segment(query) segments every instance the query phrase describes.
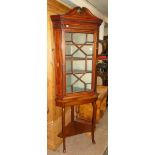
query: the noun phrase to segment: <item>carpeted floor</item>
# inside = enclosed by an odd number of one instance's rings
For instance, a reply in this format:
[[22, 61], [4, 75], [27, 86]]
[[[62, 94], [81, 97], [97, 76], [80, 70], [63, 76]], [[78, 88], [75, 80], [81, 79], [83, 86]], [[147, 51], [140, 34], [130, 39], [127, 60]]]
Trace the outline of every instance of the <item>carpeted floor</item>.
[[96, 126], [95, 137], [96, 144], [92, 144], [91, 139], [91, 137], [85, 134], [82, 134], [66, 138], [66, 149], [67, 147], [66, 153], [63, 153], [62, 150], [62, 145], [55, 151], [48, 150], [48, 151], [47, 155], [108, 155], [108, 152], [107, 154], [103, 154], [107, 152], [106, 151], [108, 143], [108, 112], [106, 112], [103, 117]]

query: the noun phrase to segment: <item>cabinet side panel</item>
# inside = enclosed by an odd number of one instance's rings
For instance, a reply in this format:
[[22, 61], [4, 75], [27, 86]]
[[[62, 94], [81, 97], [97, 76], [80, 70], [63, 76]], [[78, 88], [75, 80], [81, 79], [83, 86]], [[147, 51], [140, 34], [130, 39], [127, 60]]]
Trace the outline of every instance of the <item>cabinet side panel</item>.
[[57, 29], [54, 29], [54, 33], [55, 47], [55, 61], [54, 59], [55, 63], [55, 70], [56, 86], [56, 97], [62, 97], [62, 90], [63, 84], [62, 86], [63, 82], [62, 69], [62, 56], [61, 45], [60, 47], [61, 43], [61, 37], [62, 33], [61, 35], [61, 30]]
[[99, 38], [98, 33], [98, 29], [97, 29], [94, 34], [94, 38], [95, 42], [94, 43], [94, 55], [93, 68], [94, 73], [93, 76], [93, 82], [92, 80], [93, 84], [92, 83], [93, 86], [93, 91], [96, 92], [96, 70], [97, 58], [98, 44], [98, 36]]

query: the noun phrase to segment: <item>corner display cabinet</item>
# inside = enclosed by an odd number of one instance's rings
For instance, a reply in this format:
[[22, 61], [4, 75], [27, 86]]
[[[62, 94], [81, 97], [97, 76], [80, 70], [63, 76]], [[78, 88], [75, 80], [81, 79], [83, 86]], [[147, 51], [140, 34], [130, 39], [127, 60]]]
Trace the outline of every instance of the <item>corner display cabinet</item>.
[[[57, 136], [63, 138], [63, 152], [66, 152], [65, 138], [69, 136], [80, 134], [86, 132], [92, 132], [92, 142], [95, 143], [94, 136], [95, 125], [96, 119], [96, 101], [98, 96], [96, 92], [96, 59], [98, 43], [99, 26], [102, 24], [102, 20], [96, 17], [85, 7], [81, 8], [77, 7], [67, 13], [63, 15], [52, 15], [51, 19], [53, 23], [53, 28], [55, 44], [55, 62], [56, 96], [56, 105], [62, 108], [62, 132]], [[83, 104], [87, 104], [92, 102], [93, 109], [92, 122], [86, 122], [75, 119], [74, 114], [74, 106]], [[65, 127], [65, 107], [71, 107], [71, 122]]]

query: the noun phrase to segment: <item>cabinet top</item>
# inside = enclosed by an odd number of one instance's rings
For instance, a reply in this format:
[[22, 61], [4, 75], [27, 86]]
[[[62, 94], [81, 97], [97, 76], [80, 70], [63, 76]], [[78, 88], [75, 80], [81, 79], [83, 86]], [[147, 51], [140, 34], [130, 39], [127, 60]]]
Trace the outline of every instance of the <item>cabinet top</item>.
[[90, 23], [97, 24], [99, 26], [101, 25], [102, 21], [103, 20], [93, 15], [87, 8], [83, 7], [82, 8], [80, 7], [76, 7], [74, 8], [65, 14], [61, 15], [51, 15], [51, 20], [54, 22], [63, 21], [61, 22], [65, 21], [64, 22], [66, 21], [71, 22], [69, 21], [74, 22]]

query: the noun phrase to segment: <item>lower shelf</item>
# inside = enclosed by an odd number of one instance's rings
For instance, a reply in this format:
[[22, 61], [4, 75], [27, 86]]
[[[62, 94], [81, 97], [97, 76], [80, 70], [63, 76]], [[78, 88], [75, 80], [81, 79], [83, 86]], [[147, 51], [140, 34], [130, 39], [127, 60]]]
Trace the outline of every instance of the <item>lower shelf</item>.
[[[87, 132], [91, 132], [92, 127], [91, 123], [80, 120], [75, 120], [77, 121], [74, 121], [70, 123], [66, 126], [64, 130], [65, 130], [65, 137], [67, 137], [83, 133]], [[63, 137], [62, 132], [59, 134], [58, 133], [58, 137], [62, 138]]]

